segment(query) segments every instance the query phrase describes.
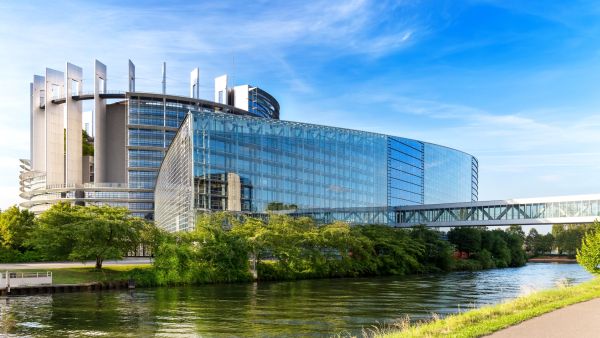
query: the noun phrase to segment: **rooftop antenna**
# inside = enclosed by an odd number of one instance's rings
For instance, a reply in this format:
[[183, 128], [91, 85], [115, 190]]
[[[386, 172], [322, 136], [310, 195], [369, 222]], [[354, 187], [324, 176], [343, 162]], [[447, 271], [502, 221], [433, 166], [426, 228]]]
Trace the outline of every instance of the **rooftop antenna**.
[[165, 95], [166, 93], [166, 62], [163, 62], [162, 69], [162, 94]]

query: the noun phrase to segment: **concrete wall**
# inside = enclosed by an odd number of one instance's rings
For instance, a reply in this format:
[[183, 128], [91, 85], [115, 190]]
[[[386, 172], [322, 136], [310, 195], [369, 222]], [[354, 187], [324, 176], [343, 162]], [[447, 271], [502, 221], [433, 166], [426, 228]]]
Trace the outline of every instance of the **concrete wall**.
[[67, 126], [66, 127], [66, 184], [82, 184], [82, 102], [71, 99], [73, 95], [78, 95], [82, 93], [82, 81], [83, 77], [81, 68], [77, 66], [67, 63], [66, 70], [66, 98], [65, 105]]
[[127, 151], [126, 147], [127, 127], [127, 102], [119, 102], [106, 106], [105, 127], [105, 142], [102, 143], [105, 150], [105, 163], [103, 163], [105, 174], [105, 182], [118, 183], [127, 183]]
[[82, 182], [85, 183], [90, 183], [91, 181], [90, 177], [91, 177], [92, 170], [91, 172], [91, 166], [93, 163], [93, 156], [82, 156]]
[[43, 102], [45, 105], [45, 77], [35, 75], [31, 88], [31, 163], [32, 170], [45, 171], [45, 144], [46, 140], [45, 131], [45, 109], [40, 107]]
[[45, 90], [46, 96], [45, 113], [46, 158], [45, 157], [46, 183], [48, 185], [64, 184], [65, 180], [65, 167], [64, 124], [64, 108], [63, 104], [55, 104], [50, 101], [65, 96], [64, 85], [64, 73], [52, 69], [46, 68], [46, 77]]
[[238, 86], [234, 86], [234, 107], [242, 109], [248, 111], [249, 109], [249, 85], [242, 85]]
[[94, 92], [95, 112], [94, 125], [94, 137], [95, 175], [95, 182], [101, 183], [103, 182], [107, 182], [105, 165], [106, 157], [106, 151], [104, 145], [106, 142], [106, 104], [105, 99], [100, 98], [99, 94], [106, 92], [107, 73], [106, 66], [97, 60], [95, 61]]
[[241, 211], [241, 183], [240, 176], [235, 173], [227, 173], [227, 211]]
[[[214, 102], [216, 102], [224, 104], [229, 104], [228, 95], [228, 87], [227, 89], [228, 76], [226, 75], [221, 75], [223, 76], [216, 77], [214, 81]], [[221, 100], [219, 100], [219, 93], [221, 93]]]

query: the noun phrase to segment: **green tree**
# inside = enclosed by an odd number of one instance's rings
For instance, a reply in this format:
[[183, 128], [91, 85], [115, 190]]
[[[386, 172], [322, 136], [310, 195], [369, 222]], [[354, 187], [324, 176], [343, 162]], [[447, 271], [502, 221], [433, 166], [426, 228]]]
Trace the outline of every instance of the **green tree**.
[[555, 239], [555, 244], [557, 247], [560, 254], [565, 253], [571, 256], [575, 255], [577, 249], [581, 246], [582, 240], [586, 232], [589, 228], [588, 226], [579, 224], [575, 224], [563, 225], [555, 224], [552, 229], [552, 233]]
[[578, 263], [590, 272], [596, 274], [600, 273], [600, 223], [596, 220], [590, 230], [584, 236], [582, 242], [581, 248], [577, 250], [576, 256]]
[[482, 237], [481, 236], [481, 230], [471, 227], [457, 227], [450, 230], [447, 235], [450, 242], [456, 246], [457, 250], [464, 252], [471, 253], [477, 252], [481, 250]]
[[82, 155], [85, 156], [93, 156], [94, 154], [94, 150], [93, 139], [89, 136], [85, 130], [82, 130]]
[[38, 226], [33, 233], [30, 242], [48, 260], [86, 260], [91, 259], [96, 261], [96, 268], [101, 269], [103, 261], [107, 259], [120, 259], [129, 252], [134, 251], [140, 243], [140, 234], [145, 225], [145, 221], [138, 218], [131, 217], [127, 209], [107, 206], [76, 206], [66, 203], [57, 203], [38, 217]]
[[520, 225], [510, 225], [506, 230], [507, 233], [514, 235], [520, 238], [523, 242], [526, 238], [525, 233]]
[[236, 233], [228, 230], [235, 228], [239, 222], [233, 215], [225, 213], [216, 213], [212, 214], [204, 214], [198, 217], [196, 228], [191, 235], [195, 242], [196, 250], [196, 259], [205, 263], [204, 268], [208, 270], [211, 278], [219, 281], [230, 282], [245, 280], [249, 279], [248, 251], [243, 238]]
[[28, 240], [34, 228], [34, 214], [25, 209], [21, 210], [16, 206], [12, 206], [0, 214], [0, 243], [7, 248], [24, 251], [26, 248]]
[[442, 239], [442, 235], [439, 231], [433, 230], [421, 225], [411, 229], [410, 235], [411, 237], [424, 245], [423, 255], [419, 259], [428, 270], [442, 270], [446, 271], [452, 269], [452, 256], [453, 250], [451, 245], [446, 241]]
[[538, 253], [536, 249], [536, 244], [539, 240], [541, 236], [535, 228], [531, 228], [524, 242], [525, 246], [525, 250], [532, 255], [537, 255]]
[[248, 248], [251, 262], [251, 271], [253, 278], [257, 279], [258, 277], [257, 267], [260, 263], [263, 255], [264, 255], [267, 242], [266, 241], [268, 230], [264, 221], [258, 218], [246, 217], [243, 222], [237, 222], [232, 228], [232, 233], [239, 235], [245, 242], [246, 247]]
[[140, 243], [140, 233], [144, 226], [145, 221], [139, 218], [131, 217], [127, 209], [107, 206], [89, 206], [85, 207], [75, 207], [75, 219], [72, 224], [75, 240], [72, 250], [68, 257], [73, 260], [86, 260], [91, 259], [96, 261], [95, 269], [101, 269], [103, 261], [107, 259], [120, 259], [128, 253], [134, 251]]
[[547, 234], [540, 237], [535, 243], [535, 248], [536, 252], [539, 252], [539, 254], [551, 253], [554, 246], [555, 241], [554, 236], [550, 233]]
[[61, 202], [51, 206], [48, 210], [44, 211], [37, 219], [37, 225], [30, 238], [29, 243], [40, 252], [42, 259], [47, 261], [56, 260], [67, 260], [75, 244], [74, 223], [77, 219], [76, 214], [76, 207], [67, 202]]

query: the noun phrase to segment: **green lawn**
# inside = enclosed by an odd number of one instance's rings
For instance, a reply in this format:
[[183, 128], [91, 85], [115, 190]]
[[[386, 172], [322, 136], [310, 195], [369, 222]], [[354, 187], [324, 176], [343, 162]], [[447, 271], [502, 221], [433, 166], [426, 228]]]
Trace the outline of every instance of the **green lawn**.
[[53, 275], [53, 284], [74, 284], [96, 282], [116, 281], [121, 280], [126, 280], [128, 271], [136, 268], [143, 269], [151, 268], [151, 264], [139, 264], [137, 265], [129, 265], [109, 266], [105, 267], [100, 271], [87, 267], [68, 268], [46, 269], [28, 269], [10, 270], [17, 273], [24, 272], [39, 272], [52, 271]]
[[402, 321], [391, 327], [375, 330], [372, 335], [382, 337], [480, 337], [540, 315], [569, 305], [600, 297], [600, 277], [591, 281], [577, 285], [538, 292], [497, 305], [489, 306], [458, 314], [449, 316], [443, 319], [435, 319], [427, 323], [415, 324], [410, 324], [408, 320]]

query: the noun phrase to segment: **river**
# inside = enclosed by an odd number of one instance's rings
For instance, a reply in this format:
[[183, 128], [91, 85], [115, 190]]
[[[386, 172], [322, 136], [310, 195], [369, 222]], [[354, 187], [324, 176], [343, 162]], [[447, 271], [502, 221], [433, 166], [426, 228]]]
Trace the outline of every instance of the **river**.
[[339, 334], [360, 334], [362, 329], [393, 322], [407, 314], [412, 320], [431, 318], [433, 313], [441, 316], [509, 299], [537, 290], [555, 287], [560, 284], [576, 284], [593, 277], [576, 264], [554, 264], [538, 263], [515, 268], [416, 276], [318, 280], [248, 284], [212, 285], [193, 287], [139, 289], [132, 291], [119, 291], [91, 292], [0, 298], [0, 334], [7, 330], [19, 336], [188, 336], [279, 336], [283, 335], [306, 336], [323, 336]]

